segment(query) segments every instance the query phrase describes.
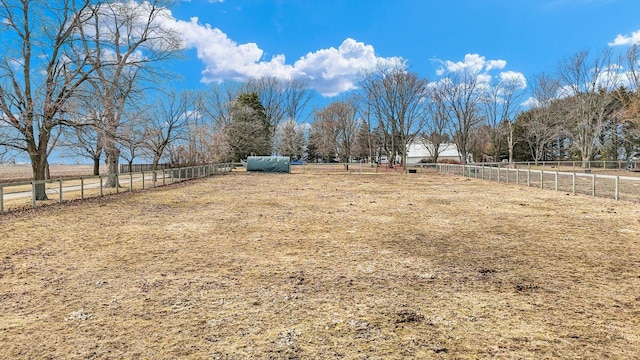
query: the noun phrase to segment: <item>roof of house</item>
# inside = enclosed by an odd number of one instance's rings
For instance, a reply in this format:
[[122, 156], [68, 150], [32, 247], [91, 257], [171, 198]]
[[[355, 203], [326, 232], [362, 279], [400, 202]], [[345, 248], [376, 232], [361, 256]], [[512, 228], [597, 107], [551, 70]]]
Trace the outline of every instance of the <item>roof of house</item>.
[[[407, 157], [411, 158], [413, 157], [424, 158], [431, 157], [432, 154], [427, 147], [421, 142], [411, 142], [408, 147]], [[439, 157], [455, 157], [460, 158], [460, 155], [456, 145], [452, 143], [444, 143], [440, 145], [439, 150]]]

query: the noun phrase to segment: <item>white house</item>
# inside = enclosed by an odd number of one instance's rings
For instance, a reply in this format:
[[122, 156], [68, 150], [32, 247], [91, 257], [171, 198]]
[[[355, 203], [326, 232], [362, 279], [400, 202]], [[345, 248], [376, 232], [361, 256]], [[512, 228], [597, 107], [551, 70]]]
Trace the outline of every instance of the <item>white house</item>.
[[[429, 144], [430, 146], [425, 145], [422, 141], [417, 140], [410, 143], [408, 147], [407, 158], [407, 163], [408, 165], [421, 163], [421, 161], [426, 162], [431, 162], [434, 154], [434, 149], [433, 145]], [[461, 161], [462, 159], [460, 154], [456, 145], [452, 143], [444, 143], [439, 145], [438, 160], [452, 160]]]

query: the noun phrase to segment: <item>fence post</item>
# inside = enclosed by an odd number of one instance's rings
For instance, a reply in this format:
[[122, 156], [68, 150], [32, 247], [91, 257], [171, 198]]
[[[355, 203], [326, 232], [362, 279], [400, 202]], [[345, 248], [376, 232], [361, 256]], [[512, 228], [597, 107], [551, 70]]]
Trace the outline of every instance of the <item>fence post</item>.
[[58, 180], [59, 186], [59, 203], [61, 204], [63, 200], [62, 191], [62, 180], [60, 179]]
[[145, 176], [144, 171], [141, 171], [142, 177], [142, 188], [144, 191], [145, 187]]
[[119, 192], [119, 183], [118, 174], [115, 174], [114, 176], [116, 187], [116, 194], [120, 193]]
[[575, 195], [576, 189], [576, 174], [574, 171], [572, 174], [572, 194]]
[[527, 169], [527, 186], [530, 187], [530, 175], [531, 169], [529, 169], [531, 168]]
[[3, 214], [4, 212], [3, 198], [4, 194], [3, 187], [4, 186], [0, 185], [0, 214]]
[[519, 185], [519, 169], [520, 168], [516, 167], [516, 185]]
[[80, 188], [81, 192], [81, 200], [84, 200], [84, 180], [82, 176], [80, 179], [81, 189]]
[[592, 174], [592, 194], [595, 198], [596, 194], [596, 174]]
[[99, 175], [100, 187], [100, 195], [102, 198], [103, 194], [103, 180], [102, 175]]
[[540, 180], [541, 184], [540, 185], [540, 189], [544, 189], [544, 170], [541, 170], [540, 175]]
[[129, 173], [130, 177], [130, 186], [129, 190], [130, 192], [133, 191], [133, 173], [131, 173], [133, 172]]
[[558, 189], [558, 177], [559, 175], [557, 170], [556, 169], [555, 176], [555, 190], [557, 193]]
[[509, 182], [509, 174], [510, 170], [509, 168], [505, 168], [506, 170], [506, 181], [508, 185]]
[[[619, 176], [616, 176], [615, 181], [615, 199], [616, 201], [619, 200]], [[1, 211], [1, 186], [0, 188], [0, 213]]]

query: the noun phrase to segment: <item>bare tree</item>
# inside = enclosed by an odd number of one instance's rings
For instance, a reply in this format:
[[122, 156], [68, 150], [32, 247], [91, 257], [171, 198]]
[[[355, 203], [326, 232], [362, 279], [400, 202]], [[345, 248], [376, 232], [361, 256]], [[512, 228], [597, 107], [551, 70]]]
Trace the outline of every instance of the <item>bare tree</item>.
[[61, 146], [65, 149], [65, 154], [75, 157], [79, 156], [90, 159], [93, 164], [93, 175], [100, 175], [101, 158], [103, 153], [104, 123], [101, 101], [86, 91], [88, 82], [85, 82], [81, 92], [75, 96], [73, 100], [68, 106], [72, 109], [71, 114], [76, 119], [73, 127], [67, 127], [64, 132], [64, 138]]
[[532, 96], [530, 100], [534, 106], [519, 117], [519, 121], [524, 131], [523, 140], [528, 146], [536, 164], [543, 158], [545, 147], [559, 135], [560, 128], [559, 113], [556, 99], [559, 89], [559, 81], [545, 73], [533, 76], [533, 81], [531, 85], [531, 90]]
[[484, 113], [489, 132], [494, 161], [500, 161], [500, 155], [506, 146], [508, 153], [509, 163], [513, 162], [514, 133], [513, 118], [523, 94], [524, 85], [522, 79], [514, 77], [502, 77], [497, 84], [487, 87], [482, 97], [482, 103], [484, 106]]
[[90, 125], [68, 127], [65, 132], [63, 145], [62, 145], [71, 156], [79, 156], [91, 159], [93, 166], [92, 175], [100, 175], [100, 160], [102, 155], [101, 138], [100, 129], [91, 123]]
[[483, 120], [480, 112], [481, 98], [481, 87], [479, 86], [478, 75], [475, 71], [466, 69], [458, 72], [449, 73], [446, 78], [442, 79], [438, 84], [442, 97], [448, 108], [450, 131], [463, 160], [466, 164], [467, 159], [472, 147], [473, 137], [473, 132]]
[[304, 81], [295, 79], [284, 81], [274, 77], [262, 77], [250, 80], [242, 86], [242, 92], [249, 93], [254, 92], [258, 94], [261, 102], [265, 109], [266, 116], [270, 126], [271, 134], [271, 138], [274, 148], [276, 147], [275, 139], [277, 127], [282, 121], [292, 119], [296, 122], [307, 105], [313, 94], [310, 89], [308, 83]]
[[620, 63], [626, 65], [626, 73], [627, 87], [620, 89], [616, 92], [617, 99], [623, 104], [624, 108], [620, 113], [620, 119], [624, 132], [625, 145], [627, 156], [631, 156], [635, 152], [640, 151], [640, 46], [637, 44], [630, 47], [624, 55], [620, 58]]
[[307, 82], [302, 80], [292, 79], [283, 83], [284, 101], [284, 113], [286, 118], [298, 122], [302, 113], [314, 95]]
[[400, 155], [402, 164], [406, 168], [407, 147], [423, 129], [426, 119], [427, 80], [414, 73], [407, 71], [405, 64], [399, 63], [392, 66], [379, 65], [374, 69], [363, 72], [359, 82], [362, 93], [361, 98], [365, 100], [367, 106], [371, 111], [372, 116], [377, 119], [381, 127], [385, 129], [391, 141], [391, 157], [394, 158], [396, 153]]
[[198, 113], [204, 117], [209, 119], [212, 128], [220, 130], [231, 123], [233, 105], [241, 91], [240, 88], [231, 84], [225, 84], [225, 86], [218, 84], [214, 84], [202, 92], [197, 102]]
[[313, 158], [317, 157], [327, 162], [334, 160], [337, 155], [337, 126], [335, 123], [335, 119], [329, 116], [325, 116], [321, 111], [314, 111], [314, 121], [312, 122], [309, 134], [309, 142], [308, 149], [311, 149], [309, 156]]
[[[0, 0], [0, 16], [3, 20], [3, 38], [6, 42], [0, 60], [0, 109], [5, 124], [11, 127], [12, 131], [3, 131], [3, 136], [0, 140], [0, 146], [6, 147], [27, 153], [31, 161], [33, 180], [45, 180], [47, 171], [49, 156], [57, 137], [63, 127], [71, 123], [66, 113], [66, 106], [87, 78], [92, 69], [78, 53], [77, 30], [91, 18], [91, 14], [83, 11], [89, 4], [89, 0], [61, 0], [45, 2], [37, 2], [26, 0]], [[47, 199], [44, 184], [38, 184], [35, 188], [35, 194], [37, 201]]]
[[296, 122], [292, 120], [288, 120], [279, 126], [277, 152], [284, 156], [289, 156], [291, 159], [298, 160], [304, 156], [305, 142], [304, 132]]
[[153, 162], [153, 170], [156, 170], [160, 161], [168, 145], [184, 136], [183, 132], [186, 128], [191, 118], [195, 113], [193, 106], [194, 99], [193, 94], [186, 92], [178, 93], [174, 91], [170, 91], [163, 97], [149, 110], [143, 137], [145, 148], [152, 154]]
[[[150, 0], [142, 3], [132, 2], [99, 2], [91, 8], [92, 19], [91, 25], [82, 27], [82, 37], [86, 45], [86, 53], [96, 70], [91, 82], [95, 95], [100, 97], [104, 111], [104, 148], [109, 176], [117, 174], [120, 154], [117, 144], [118, 132], [126, 107], [142, 95], [146, 83], [151, 84], [152, 78], [163, 74], [161, 69], [155, 65], [164, 60], [176, 56], [181, 47], [180, 38], [176, 31], [165, 26], [162, 19], [170, 15], [165, 6], [170, 2], [162, 0]], [[110, 176], [106, 186], [118, 187], [114, 176]]]
[[356, 117], [357, 109], [354, 101], [338, 101], [333, 102], [323, 109], [314, 113], [315, 119], [312, 125], [314, 136], [315, 145], [320, 153], [330, 160], [337, 156], [341, 162], [349, 162], [352, 156], [356, 141], [359, 126], [359, 122]]
[[142, 154], [145, 147], [146, 139], [146, 135], [143, 127], [146, 126], [146, 120], [142, 114], [138, 114], [132, 119], [122, 124], [117, 138], [117, 142], [119, 147], [121, 156], [128, 164], [129, 171], [132, 171], [135, 158]]
[[620, 61], [620, 63], [626, 65], [626, 74], [627, 78], [628, 88], [631, 92], [636, 92], [640, 91], [640, 44], [634, 44], [629, 48]]
[[193, 108], [186, 120], [185, 128], [181, 131], [182, 135], [174, 141], [169, 143], [166, 148], [167, 156], [172, 165], [181, 166], [190, 166], [215, 162], [222, 162], [231, 161], [231, 149], [227, 132], [227, 127], [231, 124], [233, 106], [238, 95], [239, 87], [232, 84], [221, 85], [215, 84], [205, 90], [194, 93], [189, 93], [192, 98]]
[[610, 49], [606, 49], [591, 57], [588, 51], [581, 51], [561, 61], [557, 68], [561, 84], [567, 97], [565, 104], [568, 105], [564, 128], [580, 158], [582, 162], [582, 167], [586, 167], [601, 145], [599, 140], [606, 122], [614, 112], [614, 98], [611, 93], [619, 84], [619, 74], [612, 70], [613, 66]]
[[334, 117], [337, 128], [337, 153], [341, 161], [346, 163], [350, 161], [352, 157], [353, 149], [355, 145], [359, 122], [356, 116], [357, 114], [357, 109], [354, 100], [331, 103], [326, 109]]
[[420, 134], [420, 139], [431, 156], [431, 161], [437, 163], [440, 154], [444, 149], [443, 144], [450, 141], [450, 137], [448, 133], [449, 127], [449, 118], [447, 105], [444, 100], [443, 95], [438, 87], [430, 87], [429, 92], [427, 110], [427, 120], [425, 124], [424, 131]]
[[356, 138], [355, 148], [353, 152], [355, 158], [360, 159], [364, 159], [370, 162], [373, 162], [375, 153], [379, 146], [377, 137], [371, 128], [371, 121], [369, 112], [360, 110], [360, 115], [361, 114], [359, 127]]

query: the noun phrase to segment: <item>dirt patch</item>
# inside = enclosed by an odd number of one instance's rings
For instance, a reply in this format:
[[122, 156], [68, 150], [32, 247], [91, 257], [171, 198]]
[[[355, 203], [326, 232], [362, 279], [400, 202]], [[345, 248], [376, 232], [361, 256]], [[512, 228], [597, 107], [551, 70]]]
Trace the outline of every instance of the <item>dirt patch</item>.
[[434, 174], [311, 175], [307, 174], [276, 175], [235, 173], [174, 186], [0, 218], [0, 329], [0, 358], [284, 358], [402, 359], [407, 358], [636, 358], [640, 351], [640, 239], [640, 209], [634, 204], [508, 185], [497, 188], [487, 181]]

